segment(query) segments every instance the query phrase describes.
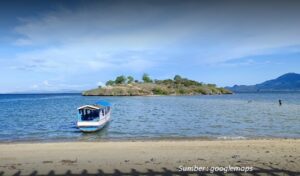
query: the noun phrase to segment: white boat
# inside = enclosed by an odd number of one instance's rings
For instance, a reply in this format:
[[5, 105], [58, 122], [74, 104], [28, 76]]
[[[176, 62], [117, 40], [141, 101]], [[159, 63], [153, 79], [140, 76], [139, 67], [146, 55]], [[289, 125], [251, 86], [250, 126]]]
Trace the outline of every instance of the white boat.
[[111, 111], [111, 107], [110, 103], [103, 101], [99, 101], [92, 105], [85, 105], [78, 108], [78, 117], [77, 126], [81, 131], [86, 132], [92, 132], [97, 131], [103, 128], [110, 120]]

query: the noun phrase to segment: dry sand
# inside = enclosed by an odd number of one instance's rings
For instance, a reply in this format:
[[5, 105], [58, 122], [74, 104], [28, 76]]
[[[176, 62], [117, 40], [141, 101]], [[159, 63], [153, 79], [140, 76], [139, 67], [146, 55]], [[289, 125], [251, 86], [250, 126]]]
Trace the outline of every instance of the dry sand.
[[78, 142], [56, 143], [22, 143], [0, 144], [0, 175], [27, 175], [31, 174], [36, 175], [47, 174], [51, 175], [77, 173], [85, 174], [90, 173], [113, 173], [117, 175], [124, 175], [125, 172], [129, 175], [135, 175], [143, 173], [150, 175], [159, 174], [180, 174], [177, 169], [182, 166], [199, 166], [208, 167], [208, 170], [202, 173], [209, 173], [212, 167], [220, 166], [225, 167], [231, 166], [254, 167], [254, 171], [249, 174], [258, 175], [254, 172], [272, 172], [276, 175], [300, 175], [300, 140], [288, 139], [273, 139], [271, 140], [227, 140], [213, 141], [191, 140], [136, 141], [102, 142]]

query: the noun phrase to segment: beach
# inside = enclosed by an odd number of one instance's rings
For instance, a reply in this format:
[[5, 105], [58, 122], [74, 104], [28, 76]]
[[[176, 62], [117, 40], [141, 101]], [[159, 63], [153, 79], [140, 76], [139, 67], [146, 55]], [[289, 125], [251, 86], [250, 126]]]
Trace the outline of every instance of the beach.
[[[194, 173], [204, 172], [202, 173], [224, 173], [224, 170], [218, 171], [219, 167], [237, 167], [248, 168], [253, 167], [253, 171], [248, 171], [247, 174], [254, 172], [275, 172], [279, 174], [300, 174], [300, 139], [278, 139], [236, 140], [200, 140], [196, 139], [190, 140], [185, 140], [160, 140], [138, 141], [112, 141], [90, 142], [66, 142], [44, 143], [4, 143], [0, 144], [0, 175], [14, 175], [12, 174], [27, 175], [32, 174], [37, 175], [50, 174], [48, 175], [65, 174], [99, 174], [128, 173], [133, 176], [136, 173], [146, 173], [156, 172], [159, 174], [169, 173], [180, 174], [187, 167], [207, 167], [205, 171], [199, 171]], [[245, 174], [241, 170], [240, 174]]]

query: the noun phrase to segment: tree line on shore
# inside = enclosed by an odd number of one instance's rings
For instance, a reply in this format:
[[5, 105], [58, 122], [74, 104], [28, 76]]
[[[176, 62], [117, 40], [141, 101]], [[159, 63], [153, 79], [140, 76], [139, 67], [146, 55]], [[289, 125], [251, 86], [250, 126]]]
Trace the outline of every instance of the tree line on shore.
[[[173, 79], [166, 79], [162, 80], [154, 79], [153, 81], [147, 73], [144, 73], [142, 77], [142, 81], [140, 81], [136, 79], [135, 80], [133, 76], [127, 76], [127, 77], [123, 75], [119, 76], [116, 77], [115, 80], [110, 80], [106, 82], [106, 86], [120, 85], [124, 84], [141, 83], [146, 83], [165, 84], [181, 84], [185, 86], [192, 86], [190, 85], [198, 86], [202, 86], [203, 84], [202, 82], [198, 82], [193, 80], [190, 80], [186, 78], [184, 78], [179, 75], [175, 75]], [[206, 84], [211, 87], [216, 87], [216, 85], [214, 84]]]
[[[118, 76], [114, 79], [116, 80], [110, 80], [106, 82], [106, 86], [110, 86], [114, 85], [123, 84], [140, 83], [140, 81], [133, 78], [135, 77], [131, 76], [127, 76], [127, 77], [123, 75], [119, 76]], [[153, 83], [153, 81], [148, 74], [144, 73], [142, 77], [142, 81], [145, 83]]]

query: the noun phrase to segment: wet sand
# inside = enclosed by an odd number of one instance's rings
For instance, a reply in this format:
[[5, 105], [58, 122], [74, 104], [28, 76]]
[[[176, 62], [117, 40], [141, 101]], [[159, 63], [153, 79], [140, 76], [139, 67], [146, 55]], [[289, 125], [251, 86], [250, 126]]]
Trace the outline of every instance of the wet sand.
[[[119, 173], [120, 176], [123, 173], [131, 173], [128, 175], [134, 175], [134, 173], [156, 173], [161, 174], [169, 172], [180, 173], [179, 170], [186, 166], [208, 167], [203, 173], [208, 173], [212, 172], [212, 167], [220, 166], [223, 167], [253, 167], [254, 171], [264, 171], [278, 172], [277, 175], [300, 174], [300, 140], [294, 139], [270, 139], [268, 140], [222, 140], [214, 141], [192, 140], [172, 140], [150, 141], [128, 141], [90, 142], [43, 143], [22, 143], [0, 144], [0, 175], [11, 175], [15, 174], [24, 175], [34, 174], [37, 175], [46, 174], [53, 175], [57, 174], [84, 173]], [[223, 170], [218, 173], [224, 173]]]

